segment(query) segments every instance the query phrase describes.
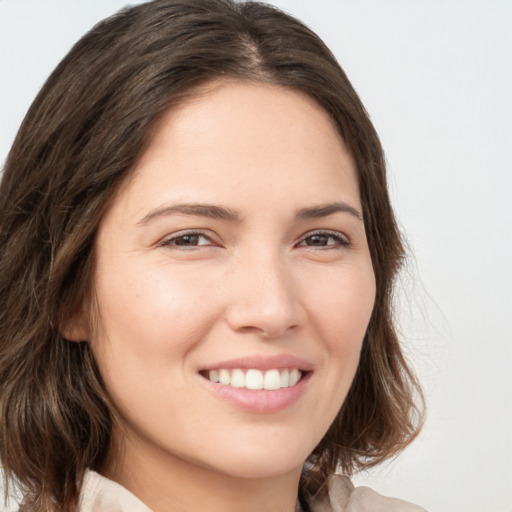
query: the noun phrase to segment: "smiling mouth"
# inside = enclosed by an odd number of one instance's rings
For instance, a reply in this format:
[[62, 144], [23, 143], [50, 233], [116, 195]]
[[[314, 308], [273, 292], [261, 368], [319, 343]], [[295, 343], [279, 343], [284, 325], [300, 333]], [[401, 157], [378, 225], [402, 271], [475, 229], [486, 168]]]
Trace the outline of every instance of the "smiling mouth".
[[257, 369], [221, 369], [216, 369], [201, 371], [200, 375], [212, 382], [223, 386], [235, 388], [243, 388], [251, 390], [277, 390], [295, 386], [308, 372], [302, 371], [296, 368], [275, 369], [271, 369], [264, 371]]

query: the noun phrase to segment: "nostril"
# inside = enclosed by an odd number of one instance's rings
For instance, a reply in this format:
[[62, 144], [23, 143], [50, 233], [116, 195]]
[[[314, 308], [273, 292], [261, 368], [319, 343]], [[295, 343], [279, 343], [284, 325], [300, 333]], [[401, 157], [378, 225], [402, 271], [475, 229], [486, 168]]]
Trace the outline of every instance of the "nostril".
[[247, 324], [243, 325], [228, 321], [232, 329], [239, 333], [248, 334], [254, 334], [265, 339], [273, 339], [284, 336], [288, 336], [299, 328], [299, 325], [295, 323], [291, 324], [274, 319], [265, 318], [267, 319], [260, 319], [257, 325], [249, 325]]

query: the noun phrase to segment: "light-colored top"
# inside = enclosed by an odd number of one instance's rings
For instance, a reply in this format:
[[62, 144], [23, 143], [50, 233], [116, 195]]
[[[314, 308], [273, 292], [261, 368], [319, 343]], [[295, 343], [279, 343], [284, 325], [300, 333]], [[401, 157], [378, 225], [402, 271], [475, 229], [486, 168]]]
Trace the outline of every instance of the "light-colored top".
[[[328, 492], [310, 504], [312, 512], [426, 512], [424, 509], [410, 503], [397, 499], [384, 497], [366, 487], [359, 487], [355, 488], [348, 477], [339, 475], [332, 475], [328, 481]], [[119, 484], [108, 479], [93, 471], [88, 471], [84, 479], [79, 504], [79, 512], [153, 512], [148, 507], [129, 491]], [[295, 512], [301, 512], [299, 504]]]

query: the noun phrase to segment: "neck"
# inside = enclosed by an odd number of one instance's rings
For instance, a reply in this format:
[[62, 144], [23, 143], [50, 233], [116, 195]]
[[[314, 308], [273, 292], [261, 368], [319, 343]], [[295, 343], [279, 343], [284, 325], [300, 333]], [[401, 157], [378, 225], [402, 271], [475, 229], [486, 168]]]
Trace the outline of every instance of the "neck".
[[195, 512], [199, 510], [208, 510], [208, 512], [260, 512], [264, 511], [281, 512], [295, 512], [301, 468], [297, 468], [285, 474], [248, 477], [229, 474], [170, 455], [155, 447], [149, 450], [131, 442], [125, 438], [122, 455], [108, 457], [110, 461], [101, 472], [105, 476], [117, 482], [134, 494], [154, 512]]

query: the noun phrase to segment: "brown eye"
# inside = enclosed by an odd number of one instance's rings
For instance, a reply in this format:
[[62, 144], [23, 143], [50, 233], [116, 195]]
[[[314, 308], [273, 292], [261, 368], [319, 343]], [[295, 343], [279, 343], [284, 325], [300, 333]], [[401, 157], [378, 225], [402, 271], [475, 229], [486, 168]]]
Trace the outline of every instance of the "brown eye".
[[299, 245], [299, 246], [316, 247], [327, 247], [346, 246], [350, 245], [348, 241], [344, 236], [339, 233], [333, 232], [318, 232], [309, 235], [303, 238]]
[[206, 246], [213, 245], [211, 240], [205, 235], [201, 233], [194, 233], [186, 233], [178, 236], [174, 236], [163, 241], [162, 245], [167, 246], [177, 246], [181, 248], [189, 247], [193, 247]]

